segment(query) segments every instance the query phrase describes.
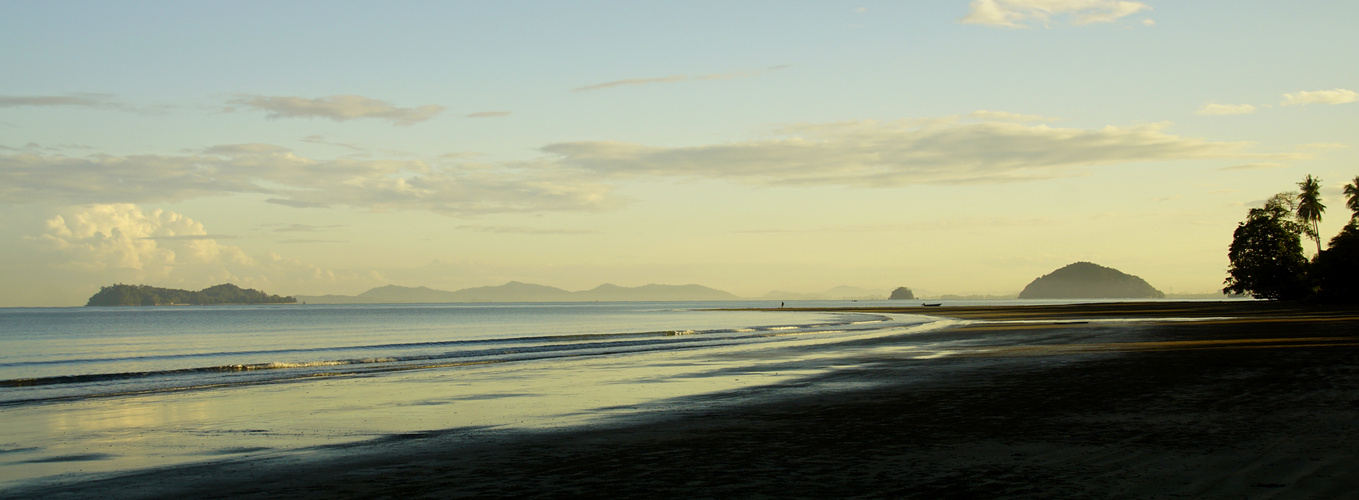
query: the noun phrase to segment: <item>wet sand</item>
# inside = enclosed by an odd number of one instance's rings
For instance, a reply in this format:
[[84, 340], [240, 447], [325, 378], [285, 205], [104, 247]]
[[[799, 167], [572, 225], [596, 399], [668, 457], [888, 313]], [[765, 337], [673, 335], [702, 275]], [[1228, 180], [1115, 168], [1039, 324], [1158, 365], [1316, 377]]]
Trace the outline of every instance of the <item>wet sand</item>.
[[[464, 429], [402, 435], [364, 444], [333, 447], [302, 456], [243, 459], [149, 471], [57, 487], [3, 492], [18, 497], [346, 497], [614, 497], [1201, 498], [1344, 498], [1359, 493], [1359, 313], [1359, 309], [1240, 302], [1119, 304], [1067, 306], [869, 309], [985, 320], [1025, 321], [975, 324], [912, 337], [912, 342], [946, 339], [964, 330], [980, 339], [944, 357], [920, 360], [893, 353], [890, 337], [843, 369], [783, 386], [704, 396], [735, 402], [712, 409], [663, 415], [645, 422], [620, 422], [582, 430], [503, 433]], [[1209, 318], [1200, 321], [1105, 323], [1102, 319]], [[667, 407], [684, 408], [684, 401], [668, 401]]]

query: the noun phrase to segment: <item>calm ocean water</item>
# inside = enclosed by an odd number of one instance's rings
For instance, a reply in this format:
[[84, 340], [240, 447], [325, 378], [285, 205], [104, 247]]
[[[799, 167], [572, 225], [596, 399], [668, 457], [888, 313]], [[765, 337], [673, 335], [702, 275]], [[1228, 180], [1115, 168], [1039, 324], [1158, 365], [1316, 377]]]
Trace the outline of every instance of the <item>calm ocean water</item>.
[[0, 489], [30, 482], [80, 481], [104, 474], [214, 460], [311, 453], [321, 447], [439, 429], [518, 429], [585, 425], [598, 419], [628, 415], [644, 404], [789, 380], [816, 371], [768, 367], [808, 356], [796, 350], [935, 324], [938, 319], [905, 315], [779, 311], [717, 311], [708, 309], [778, 306], [762, 301], [746, 302], [321, 305], [31, 308], [0, 309], [0, 432]]
[[[950, 346], [974, 342], [966, 335], [917, 337], [963, 321], [908, 314], [710, 310], [724, 308], [777, 308], [777, 301], [724, 302], [212, 306], [0, 309], [0, 474], [0, 497], [6, 487], [28, 483], [82, 481], [110, 474], [215, 460], [305, 455], [339, 445], [444, 429], [533, 429], [588, 425], [610, 419], [699, 410], [694, 396], [799, 386], [799, 381], [854, 365], [866, 356], [924, 360], [949, 355]], [[790, 302], [789, 307], [918, 306], [897, 301], [827, 302]], [[1034, 301], [984, 301], [994, 305]]]
[[84, 397], [225, 386], [343, 374], [372, 373], [482, 363], [499, 363], [569, 356], [599, 356], [649, 350], [688, 349], [745, 343], [777, 342], [790, 336], [887, 327], [884, 316], [752, 311], [705, 311], [701, 309], [770, 305], [768, 301], [756, 303], [676, 303], [442, 304], [26, 308], [0, 309], [0, 405], [27, 404]]

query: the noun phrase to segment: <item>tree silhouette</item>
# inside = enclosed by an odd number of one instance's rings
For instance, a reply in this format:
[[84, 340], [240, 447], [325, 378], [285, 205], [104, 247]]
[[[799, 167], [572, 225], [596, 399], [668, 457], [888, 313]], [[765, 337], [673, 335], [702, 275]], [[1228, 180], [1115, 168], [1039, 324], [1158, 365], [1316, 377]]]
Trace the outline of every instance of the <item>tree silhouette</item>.
[[1347, 198], [1346, 206], [1352, 211], [1351, 221], [1352, 221], [1359, 217], [1359, 176], [1356, 176], [1352, 182], [1344, 186], [1343, 191]]
[[1264, 207], [1250, 209], [1247, 220], [1238, 225], [1229, 248], [1229, 266], [1224, 293], [1249, 294], [1257, 298], [1274, 299], [1294, 299], [1306, 297], [1311, 289], [1307, 279], [1307, 261], [1303, 254], [1300, 241], [1303, 225], [1293, 219], [1295, 195], [1280, 193], [1269, 199]]
[[1298, 183], [1301, 192], [1297, 195], [1296, 215], [1303, 224], [1304, 233], [1316, 242], [1318, 256], [1321, 252], [1319, 233], [1319, 222], [1326, 207], [1320, 202], [1320, 180], [1308, 174], [1303, 181]]

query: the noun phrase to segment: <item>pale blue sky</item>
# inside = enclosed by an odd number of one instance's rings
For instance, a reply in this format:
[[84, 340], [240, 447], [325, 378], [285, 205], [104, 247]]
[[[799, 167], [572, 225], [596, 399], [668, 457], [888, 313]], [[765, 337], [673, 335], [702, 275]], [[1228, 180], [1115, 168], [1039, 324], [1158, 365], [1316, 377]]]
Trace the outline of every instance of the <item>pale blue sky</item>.
[[1220, 288], [1231, 231], [1249, 206], [1313, 173], [1326, 181], [1327, 235], [1346, 219], [1338, 187], [1359, 174], [1355, 2], [1118, 2], [1110, 0], [962, 0], [919, 2], [0, 2], [0, 222], [0, 278], [24, 291], [0, 293], [0, 305], [76, 305], [101, 285], [117, 281], [197, 288], [229, 280], [283, 294], [352, 293], [388, 283], [451, 289], [521, 280], [581, 290], [599, 284], [698, 283], [752, 296], [776, 289], [810, 293], [843, 284], [887, 291], [900, 284], [938, 293], [1014, 293], [1035, 277], [1076, 260], [1089, 260], [1140, 275], [1164, 291], [1204, 292]]

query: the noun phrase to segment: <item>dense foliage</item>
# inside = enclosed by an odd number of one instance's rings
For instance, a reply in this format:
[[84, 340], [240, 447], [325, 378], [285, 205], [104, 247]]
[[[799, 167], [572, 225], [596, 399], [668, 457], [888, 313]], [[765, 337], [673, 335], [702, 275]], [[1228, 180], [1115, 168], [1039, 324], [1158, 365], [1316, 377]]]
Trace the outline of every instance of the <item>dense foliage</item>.
[[1337, 236], [1330, 240], [1328, 249], [1321, 252], [1311, 265], [1310, 274], [1317, 288], [1318, 294], [1322, 299], [1359, 301], [1359, 222], [1352, 220]]
[[103, 287], [88, 300], [87, 306], [126, 306], [165, 305], [260, 304], [283, 303], [296, 303], [296, 298], [272, 295], [253, 289], [243, 289], [232, 284], [223, 284], [196, 291], [162, 288], [140, 285], [115, 284]]
[[[1359, 177], [1342, 191], [1348, 196], [1346, 206], [1354, 212], [1342, 232], [1330, 240], [1329, 247], [1321, 250], [1317, 233], [1318, 223], [1325, 206], [1320, 203], [1318, 196], [1320, 181], [1308, 175], [1300, 184], [1301, 194], [1280, 193], [1269, 199], [1263, 207], [1250, 209], [1246, 220], [1238, 225], [1229, 248], [1229, 267], [1224, 292], [1269, 299], [1296, 299], [1313, 298], [1331, 301], [1359, 302]], [[1318, 239], [1318, 252], [1310, 262], [1304, 257], [1301, 241], [1302, 236]]]
[[1282, 194], [1269, 199], [1264, 207], [1251, 209], [1246, 220], [1238, 225], [1233, 234], [1233, 240], [1229, 247], [1229, 268], [1224, 293], [1249, 294], [1257, 298], [1274, 299], [1295, 299], [1304, 297], [1308, 294], [1307, 271], [1307, 261], [1303, 254], [1300, 237], [1304, 232], [1304, 226], [1292, 219], [1293, 207], [1286, 196]]

